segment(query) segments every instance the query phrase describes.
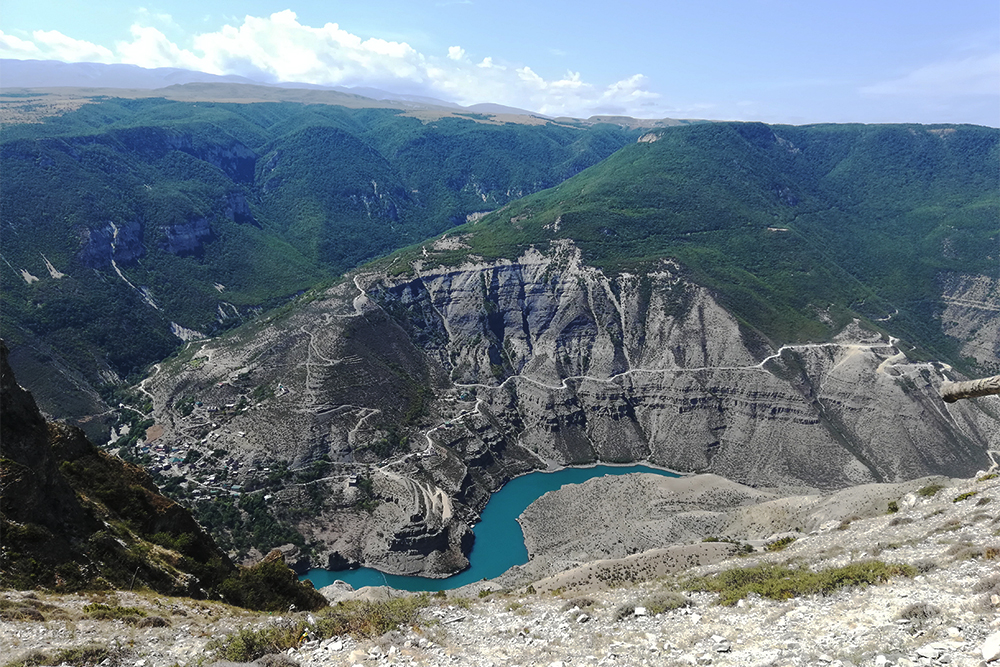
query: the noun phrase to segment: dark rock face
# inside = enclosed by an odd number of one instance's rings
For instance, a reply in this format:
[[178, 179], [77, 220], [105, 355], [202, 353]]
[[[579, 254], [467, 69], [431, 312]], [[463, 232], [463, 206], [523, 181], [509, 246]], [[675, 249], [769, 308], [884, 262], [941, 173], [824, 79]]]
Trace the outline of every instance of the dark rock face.
[[146, 251], [143, 245], [143, 229], [138, 221], [132, 221], [119, 226], [109, 222], [103, 227], [95, 229], [84, 229], [80, 235], [81, 246], [76, 257], [88, 268], [105, 268], [111, 265], [113, 261], [119, 264], [129, 264], [144, 256]]
[[161, 244], [161, 249], [176, 255], [197, 254], [202, 251], [203, 243], [211, 241], [214, 237], [208, 218], [199, 218], [180, 225], [175, 225], [162, 228], [167, 238]]
[[259, 225], [253, 216], [252, 212], [244, 194], [238, 191], [234, 191], [229, 193], [226, 198], [224, 215], [231, 221], [242, 224], [248, 224]]
[[327, 562], [325, 569], [337, 571], [352, 569], [357, 569], [360, 565], [356, 560], [350, 559], [338, 552], [335, 551], [328, 553]]

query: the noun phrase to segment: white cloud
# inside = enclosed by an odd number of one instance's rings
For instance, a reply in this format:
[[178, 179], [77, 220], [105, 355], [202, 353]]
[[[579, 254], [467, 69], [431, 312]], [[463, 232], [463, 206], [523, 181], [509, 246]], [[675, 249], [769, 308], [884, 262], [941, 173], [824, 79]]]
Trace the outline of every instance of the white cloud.
[[33, 42], [19, 38], [15, 36], [6, 34], [0, 31], [0, 56], [5, 58], [22, 59], [35, 59], [41, 57], [41, 51]]
[[133, 38], [131, 42], [118, 42], [116, 46], [121, 62], [132, 64], [147, 68], [166, 67], [176, 67], [190, 69], [199, 69], [202, 61], [193, 54], [178, 47], [156, 28], [140, 26], [136, 24], [131, 27], [130, 31]]
[[73, 39], [54, 31], [33, 33], [31, 41], [0, 33], [0, 57], [23, 58], [48, 58], [71, 61], [121, 62], [147, 67], [177, 67], [219, 74], [235, 74], [266, 82], [298, 82], [324, 85], [369, 86], [441, 98], [467, 105], [483, 102], [494, 102], [555, 115], [587, 116], [597, 113], [656, 115], [660, 97], [647, 89], [646, 79], [638, 74], [604, 87], [585, 81], [579, 72], [568, 71], [561, 79], [546, 79], [524, 64], [496, 63], [490, 56], [475, 64], [469, 61], [462, 46], [450, 46], [446, 57], [426, 56], [404, 42], [361, 38], [330, 22], [318, 28], [301, 24], [293, 11], [287, 10], [264, 17], [245, 16], [214, 31], [195, 35], [188, 44], [179, 45], [149, 23], [169, 23], [170, 16], [150, 15], [130, 28], [130, 39], [117, 42], [113, 49]]
[[[33, 41], [19, 40], [17, 46], [21, 48], [28, 48], [34, 55], [28, 57], [43, 59], [49, 59], [70, 62], [88, 62], [111, 63], [117, 61], [111, 50], [103, 46], [69, 37], [58, 31], [47, 31], [37, 30], [32, 33]], [[18, 57], [14, 55], [7, 55], [6, 43], [0, 46], [0, 53], [4, 57]]]
[[897, 79], [882, 82], [862, 88], [860, 92], [873, 95], [909, 96], [914, 95], [937, 97], [961, 95], [998, 95], [997, 78], [1000, 73], [1000, 52], [996, 53], [985, 53], [933, 63], [917, 69]]

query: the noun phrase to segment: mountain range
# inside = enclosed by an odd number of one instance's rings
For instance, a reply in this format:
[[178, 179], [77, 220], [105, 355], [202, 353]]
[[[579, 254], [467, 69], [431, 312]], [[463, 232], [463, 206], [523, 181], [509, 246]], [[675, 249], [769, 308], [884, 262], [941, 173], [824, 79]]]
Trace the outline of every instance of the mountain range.
[[303, 550], [302, 567], [364, 564], [399, 573], [447, 574], [463, 567], [472, 524], [496, 487], [530, 469], [596, 462], [650, 462], [682, 472], [713, 472], [754, 487], [828, 489], [937, 474], [968, 476], [986, 466], [1000, 445], [1000, 408], [991, 400], [945, 407], [935, 397], [941, 382], [1000, 366], [999, 130], [975, 126], [857, 125], [780, 126], [602, 118], [580, 120], [461, 110], [398, 100], [381, 102], [335, 91], [295, 90], [229, 83], [189, 83], [142, 94], [4, 89], [0, 161], [4, 173], [1, 331], [11, 348], [11, 364], [45, 410], [102, 436], [113, 428], [112, 450], [149, 468], [238, 557], [290, 542]]

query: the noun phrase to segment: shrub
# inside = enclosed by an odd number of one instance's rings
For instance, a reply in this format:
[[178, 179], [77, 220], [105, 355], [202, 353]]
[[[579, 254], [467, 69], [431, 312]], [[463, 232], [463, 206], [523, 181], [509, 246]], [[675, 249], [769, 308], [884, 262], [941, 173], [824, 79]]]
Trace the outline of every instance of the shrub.
[[978, 593], [1000, 594], [1000, 573], [994, 573], [985, 577], [973, 586], [972, 591]]
[[769, 552], [775, 552], [780, 551], [786, 548], [791, 544], [796, 541], [797, 538], [793, 536], [786, 536], [765, 544], [765, 550]]
[[919, 602], [910, 604], [899, 613], [898, 618], [914, 621], [923, 621], [934, 617], [940, 615], [941, 611], [935, 606], [925, 602]]
[[140, 609], [133, 607], [124, 607], [116, 605], [113, 606], [101, 603], [94, 603], [84, 606], [83, 611], [91, 618], [97, 620], [121, 620], [130, 624], [137, 624], [142, 618], [146, 616], [146, 612]]
[[17, 606], [0, 609], [0, 621], [46, 621], [45, 616], [35, 608], [27, 606]]
[[257, 629], [244, 628], [235, 633], [209, 645], [209, 649], [214, 651], [217, 657], [221, 659], [242, 662], [256, 660], [267, 654], [282, 652], [290, 648], [297, 647], [304, 631], [304, 623]]
[[737, 550], [736, 555], [743, 556], [754, 552], [754, 547], [747, 543], [742, 543], [736, 540], [729, 538], [723, 538], [715, 536], [710, 536], [702, 539], [702, 543], [719, 543], [717, 542], [729, 543], [737, 546]]
[[420, 610], [427, 605], [429, 597], [425, 595], [418, 595], [391, 599], [386, 601], [353, 601], [341, 602], [323, 611], [317, 624], [317, 633], [324, 638], [344, 634], [365, 637], [378, 636], [403, 625], [412, 624], [416, 621]]
[[323, 639], [345, 634], [361, 637], [372, 637], [379, 636], [402, 625], [415, 623], [420, 609], [426, 606], [430, 596], [421, 595], [375, 602], [369, 601], [351, 601], [341, 602], [317, 613], [315, 624], [309, 627], [304, 620], [291, 620], [285, 624], [255, 629], [246, 628], [212, 643], [209, 647], [219, 659], [234, 661], [254, 661], [267, 654], [280, 653], [300, 645], [308, 638]]
[[250, 568], [241, 568], [220, 585], [220, 592], [229, 603], [251, 609], [263, 611], [285, 611], [293, 604], [296, 609], [315, 611], [327, 605], [326, 599], [310, 585], [299, 582], [294, 573], [284, 562], [282, 558], [269, 556], [264, 560]]
[[976, 495], [977, 495], [977, 491], [969, 491], [964, 493], [960, 494], [954, 498], [952, 502], [955, 503], [961, 502]]
[[650, 615], [655, 615], [689, 606], [692, 603], [687, 598], [679, 593], [673, 592], [664, 592], [649, 596], [642, 601], [641, 606], [645, 607]]
[[899, 506], [897, 501], [890, 501], [888, 504], [887, 513], [892, 514], [896, 514], [899, 510]]
[[575, 597], [566, 602], [560, 610], [564, 612], [568, 611], [574, 608], [585, 609], [591, 608], [595, 605], [595, 601], [593, 599], [586, 597]]
[[999, 474], [995, 473], [988, 473], [976, 479], [978, 482], [982, 482], [997, 478]]
[[935, 533], [951, 532], [956, 531], [962, 528], [962, 523], [958, 518], [953, 518], [946, 521], [934, 530]]
[[106, 665], [110, 667], [116, 667], [126, 664], [126, 658], [130, 656], [126, 650], [93, 645], [81, 647], [42, 651], [36, 650], [21, 658], [5, 664], [5, 667], [34, 667], [42, 665], [56, 665], [69, 664], [75, 667], [92, 667], [98, 665]]
[[147, 616], [147, 617], [139, 619], [136, 625], [141, 628], [160, 627], [166, 627], [170, 626], [170, 622], [166, 619], [160, 616]]
[[917, 495], [927, 498], [932, 497], [939, 491], [945, 487], [940, 484], [930, 484], [921, 488], [917, 491]]
[[847, 586], [860, 586], [881, 583], [895, 576], [914, 576], [917, 570], [910, 565], [890, 564], [874, 560], [854, 563], [843, 567], [826, 569], [816, 572], [806, 569], [795, 569], [767, 564], [746, 568], [734, 568], [709, 577], [698, 578], [687, 582], [686, 589], [720, 593], [719, 604], [730, 606], [752, 592], [764, 597], [778, 600], [813, 594], [828, 594]]
[[615, 608], [613, 614], [613, 618], [615, 622], [621, 621], [634, 615], [635, 609], [635, 604], [622, 604]]

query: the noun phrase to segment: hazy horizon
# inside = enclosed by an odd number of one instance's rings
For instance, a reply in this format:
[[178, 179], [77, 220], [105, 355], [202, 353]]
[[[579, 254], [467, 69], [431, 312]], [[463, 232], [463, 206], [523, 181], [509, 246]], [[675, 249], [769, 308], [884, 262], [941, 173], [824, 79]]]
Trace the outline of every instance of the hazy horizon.
[[163, 7], [140, 7], [118, 0], [94, 8], [76, 0], [43, 0], [7, 6], [0, 22], [0, 58], [131, 64], [147, 68], [173, 67], [219, 75], [234, 75], [265, 83], [291, 82], [336, 87], [371, 87], [403, 95], [425, 96], [466, 106], [482, 103], [500, 104], [554, 116], [626, 115], [641, 118], [700, 118], [716, 120], [757, 120], [772, 123], [861, 122], [970, 123], [1000, 127], [1000, 4], [976, 0], [944, 13], [938, 3], [889, 1], [872, 4], [854, 0], [826, 6], [782, 0], [646, 3], [627, 1], [610, 9], [592, 2], [484, 3], [474, 0], [430, 1], [376, 0], [370, 3], [333, 6], [311, 0], [300, 0], [292, 7], [260, 1], [212, 3], [211, 8], [185, 0]]

